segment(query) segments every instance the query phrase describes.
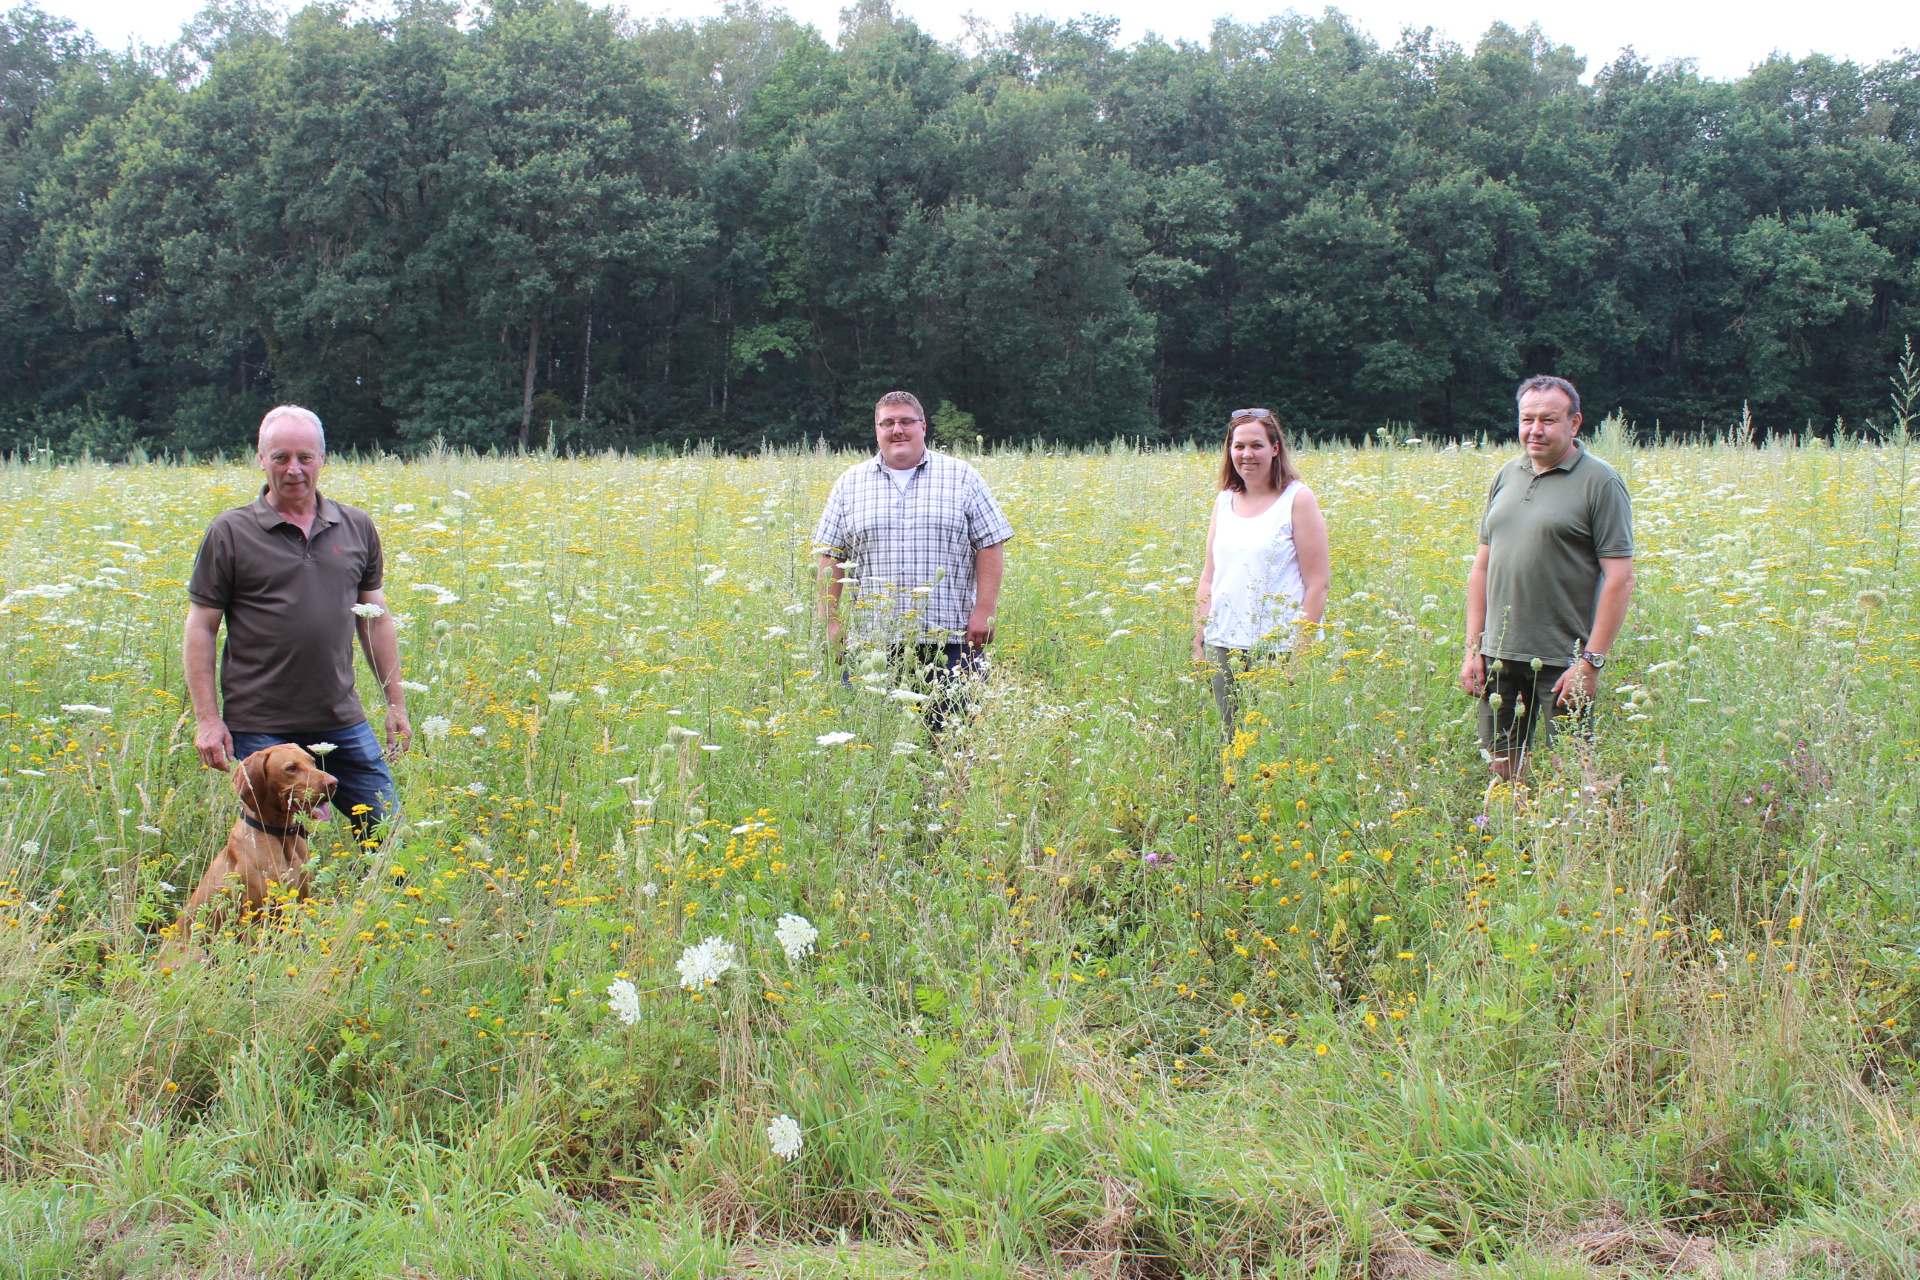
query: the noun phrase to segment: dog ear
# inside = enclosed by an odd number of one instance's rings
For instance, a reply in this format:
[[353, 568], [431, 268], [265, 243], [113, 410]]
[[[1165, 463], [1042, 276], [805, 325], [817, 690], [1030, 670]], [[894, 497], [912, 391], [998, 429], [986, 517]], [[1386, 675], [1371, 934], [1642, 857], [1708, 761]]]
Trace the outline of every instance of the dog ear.
[[238, 763], [233, 772], [233, 786], [236, 796], [259, 812], [265, 799], [266, 787], [265, 774], [268, 762], [268, 750], [262, 750], [254, 753]]

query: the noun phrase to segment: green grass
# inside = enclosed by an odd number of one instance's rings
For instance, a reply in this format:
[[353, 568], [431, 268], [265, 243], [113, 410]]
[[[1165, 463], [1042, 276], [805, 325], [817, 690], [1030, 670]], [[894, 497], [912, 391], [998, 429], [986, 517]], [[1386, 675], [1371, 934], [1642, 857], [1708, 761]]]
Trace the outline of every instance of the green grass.
[[[5, 467], [0, 622], [11, 659], [0, 719], [0, 1255], [19, 1276], [956, 1275], [1907, 1277], [1920, 1272], [1920, 1174], [1914, 1156], [1915, 585], [1899, 450], [1844, 444], [1632, 448], [1615, 428], [1598, 441], [1635, 493], [1641, 586], [1600, 707], [1598, 749], [1543, 762], [1527, 795], [1491, 798], [1457, 670], [1464, 561], [1498, 450], [1314, 450], [1302, 460], [1328, 514], [1336, 575], [1328, 643], [1248, 682], [1244, 722], [1225, 735], [1186, 656], [1212, 458], [1188, 452], [998, 453], [978, 459], [1016, 524], [995, 669], [969, 727], [934, 745], [881, 668], [843, 688], [813, 636], [808, 528], [844, 456], [336, 461], [324, 487], [381, 522], [415, 725], [447, 724], [399, 767], [408, 818], [370, 853], [326, 833], [317, 896], [176, 966], [156, 958], [158, 937], [232, 820], [231, 791], [194, 763], [177, 659], [183, 583], [204, 522], [251, 491], [239, 467]], [[674, 962], [706, 936], [732, 942], [739, 965], [708, 989], [683, 990]], [[822, 930], [813, 955], [789, 961], [772, 932], [789, 911]], [[801, 1155], [777, 1157], [765, 1126], [785, 1114], [802, 1127]], [[624, 1026], [606, 1002], [614, 981], [636, 985], [640, 1020]]]

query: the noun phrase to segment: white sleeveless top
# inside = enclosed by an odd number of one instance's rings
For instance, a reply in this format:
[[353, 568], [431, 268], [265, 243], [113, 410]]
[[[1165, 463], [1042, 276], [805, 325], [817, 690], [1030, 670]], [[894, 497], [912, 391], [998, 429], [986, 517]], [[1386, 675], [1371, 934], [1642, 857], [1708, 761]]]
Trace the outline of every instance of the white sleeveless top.
[[1305, 589], [1293, 536], [1292, 516], [1295, 498], [1304, 485], [1297, 480], [1287, 486], [1267, 510], [1254, 517], [1241, 517], [1233, 511], [1233, 490], [1222, 490], [1216, 501], [1212, 555], [1211, 609], [1203, 635], [1209, 645], [1242, 650], [1290, 650], [1294, 642], [1297, 622], [1303, 615]]

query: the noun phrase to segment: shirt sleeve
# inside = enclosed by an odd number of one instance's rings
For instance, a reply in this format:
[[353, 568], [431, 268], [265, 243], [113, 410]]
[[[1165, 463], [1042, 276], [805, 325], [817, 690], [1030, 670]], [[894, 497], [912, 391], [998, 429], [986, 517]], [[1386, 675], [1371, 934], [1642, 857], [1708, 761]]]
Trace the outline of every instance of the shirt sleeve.
[[202, 607], [226, 610], [232, 600], [234, 560], [231, 536], [217, 518], [209, 527], [203, 537], [187, 587], [187, 593], [191, 602]]
[[975, 471], [969, 478], [966, 511], [970, 538], [976, 551], [1006, 542], [1013, 537], [1014, 531], [1006, 516], [998, 506], [984, 478]]
[[1479, 530], [1479, 544], [1490, 546], [1491, 541], [1489, 523], [1492, 504], [1501, 484], [1506, 468], [1502, 467], [1495, 475], [1489, 485]]
[[381, 590], [384, 578], [384, 552], [377, 526], [369, 517], [367, 523], [367, 541], [368, 551], [358, 590], [362, 592]]
[[1596, 495], [1591, 517], [1591, 526], [1596, 558], [1630, 558], [1633, 554], [1631, 502], [1623, 480], [1617, 474], [1610, 476]]
[[846, 478], [844, 474], [834, 485], [830, 492], [813, 534], [814, 550], [816, 554], [827, 554], [841, 560], [847, 558], [846, 511]]

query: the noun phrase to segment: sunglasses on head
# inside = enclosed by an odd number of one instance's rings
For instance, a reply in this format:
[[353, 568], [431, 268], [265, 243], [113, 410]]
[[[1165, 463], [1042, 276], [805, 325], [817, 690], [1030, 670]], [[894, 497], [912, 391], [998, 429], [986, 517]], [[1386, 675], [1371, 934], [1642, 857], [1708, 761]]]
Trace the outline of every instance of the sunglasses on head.
[[1236, 409], [1230, 413], [1230, 420], [1250, 416], [1271, 416], [1271, 410], [1255, 407], [1251, 408]]

